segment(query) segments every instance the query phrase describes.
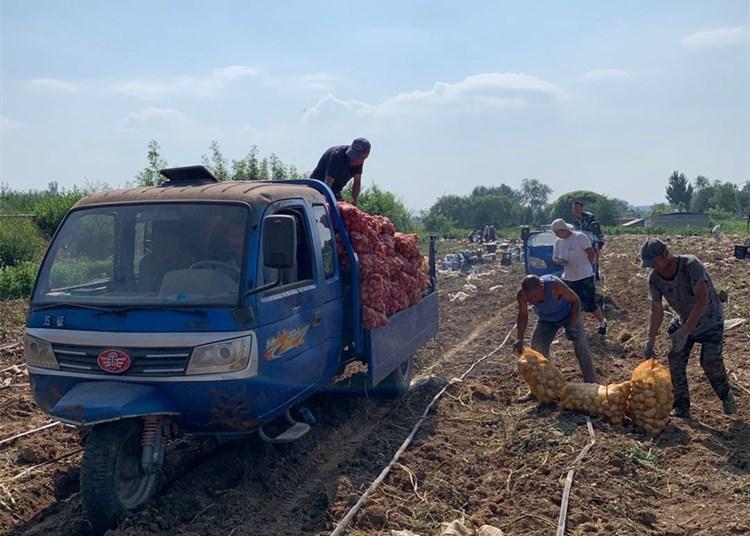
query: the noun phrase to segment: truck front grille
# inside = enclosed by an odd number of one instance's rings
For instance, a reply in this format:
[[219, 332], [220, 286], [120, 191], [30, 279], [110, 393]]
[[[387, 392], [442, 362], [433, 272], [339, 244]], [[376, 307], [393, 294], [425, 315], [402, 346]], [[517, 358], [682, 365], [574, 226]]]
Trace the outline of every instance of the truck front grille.
[[[129, 369], [117, 376], [163, 376], [184, 375], [192, 350], [191, 348], [118, 348], [130, 356], [132, 363]], [[61, 370], [72, 372], [83, 372], [92, 374], [113, 375], [101, 369], [98, 365], [97, 360], [100, 353], [109, 348], [101, 347], [58, 345], [53, 345], [53, 350]]]

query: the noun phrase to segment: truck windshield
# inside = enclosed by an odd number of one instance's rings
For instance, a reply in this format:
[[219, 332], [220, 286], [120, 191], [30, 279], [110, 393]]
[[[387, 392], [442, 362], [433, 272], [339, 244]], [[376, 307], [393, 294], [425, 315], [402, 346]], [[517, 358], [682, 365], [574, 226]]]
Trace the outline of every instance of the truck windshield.
[[54, 239], [44, 263], [32, 299], [32, 305], [53, 304], [85, 304], [102, 306], [163, 305], [232, 305], [238, 301], [245, 248], [247, 244], [247, 221], [249, 209], [245, 205], [184, 203], [95, 207], [78, 210], [70, 214]]

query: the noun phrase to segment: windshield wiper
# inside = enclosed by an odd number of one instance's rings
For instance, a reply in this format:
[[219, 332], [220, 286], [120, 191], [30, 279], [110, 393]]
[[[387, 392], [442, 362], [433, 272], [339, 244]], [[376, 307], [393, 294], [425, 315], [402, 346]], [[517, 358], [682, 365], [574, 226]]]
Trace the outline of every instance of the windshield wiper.
[[177, 306], [161, 305], [134, 305], [130, 306], [115, 307], [107, 309], [103, 309], [95, 316], [100, 316], [110, 314], [124, 315], [131, 311], [138, 310], [167, 310], [171, 312], [177, 312], [195, 316], [200, 316], [204, 317], [209, 315], [206, 311], [199, 309], [189, 309]]
[[91, 305], [76, 303], [62, 302], [57, 303], [53, 303], [40, 305], [36, 307], [32, 307], [30, 310], [31, 313], [43, 310], [51, 309], [61, 307], [67, 307], [85, 309], [98, 311], [102, 313], [106, 313], [112, 311], [109, 308]]

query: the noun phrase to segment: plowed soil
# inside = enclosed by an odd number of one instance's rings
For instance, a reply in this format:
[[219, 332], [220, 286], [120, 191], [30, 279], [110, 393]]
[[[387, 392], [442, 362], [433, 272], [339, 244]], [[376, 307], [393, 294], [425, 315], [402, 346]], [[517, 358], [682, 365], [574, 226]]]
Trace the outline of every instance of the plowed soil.
[[[497, 349], [515, 321], [515, 292], [523, 273], [516, 263], [478, 277], [451, 274], [440, 276], [441, 326], [439, 336], [416, 354], [418, 376], [409, 395], [400, 401], [375, 400], [337, 394], [318, 395], [305, 403], [318, 420], [311, 433], [292, 445], [270, 447], [253, 437], [221, 445], [210, 441], [182, 440], [170, 446], [167, 480], [161, 495], [141, 511], [128, 516], [110, 535], [327, 535], [390, 460], [435, 392], [478, 359]], [[468, 526], [494, 525], [509, 535], [549, 535], [556, 529], [565, 474], [589, 437], [584, 416], [531, 402], [516, 402], [526, 389], [516, 370], [514, 357], [507, 346], [479, 365], [464, 381], [450, 386], [406, 452], [349, 527], [348, 535], [389, 535], [391, 530], [409, 529], [422, 536], [439, 534], [441, 523], [461, 518]], [[725, 356], [739, 410], [735, 416], [725, 416], [694, 355], [689, 366], [693, 420], [673, 419], [661, 435], [650, 439], [628, 425], [616, 426], [592, 418], [597, 442], [576, 470], [568, 510], [567, 534], [645, 535], [750, 534], [750, 321], [725, 333]], [[79, 436], [73, 431], [59, 426], [0, 446], [0, 531], [12, 534], [90, 534], [78, 498]], [[609, 334], [605, 339], [595, 335], [593, 318], [587, 326], [601, 383], [625, 381], [641, 359], [640, 348], [648, 325], [647, 273], [636, 266], [641, 237], [621, 236], [610, 239], [603, 263], [603, 292], [608, 298]], [[706, 264], [717, 286], [729, 292], [725, 318], [750, 318], [750, 262], [733, 259], [731, 238], [678, 237], [670, 239], [676, 253], [696, 253]], [[0, 440], [48, 421], [35, 407], [26, 386], [0, 389]], [[0, 304], [0, 370], [22, 362], [21, 338], [25, 303], [4, 302]], [[569, 380], [581, 378], [570, 344], [561, 336], [554, 345], [551, 358]], [[0, 386], [27, 383], [25, 371], [12, 369], [1, 373]], [[464, 301], [450, 300], [460, 290], [469, 295]], [[657, 344], [663, 355], [667, 347], [663, 333]]]

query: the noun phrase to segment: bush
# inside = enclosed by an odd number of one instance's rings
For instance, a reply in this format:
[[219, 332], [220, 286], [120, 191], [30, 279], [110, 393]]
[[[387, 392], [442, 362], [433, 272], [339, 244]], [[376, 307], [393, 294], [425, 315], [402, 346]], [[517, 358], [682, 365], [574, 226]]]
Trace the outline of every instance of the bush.
[[54, 196], [50, 195], [40, 200], [34, 207], [35, 223], [42, 233], [48, 237], [52, 237], [65, 216], [70, 209], [84, 194], [78, 191], [74, 191]]
[[0, 300], [6, 299], [29, 298], [39, 266], [34, 262], [24, 262], [17, 265], [0, 267]]
[[37, 260], [42, 250], [43, 243], [36, 228], [33, 223], [26, 219], [18, 218], [2, 218], [0, 221], [0, 267], [5, 266], [13, 266], [25, 262]]

